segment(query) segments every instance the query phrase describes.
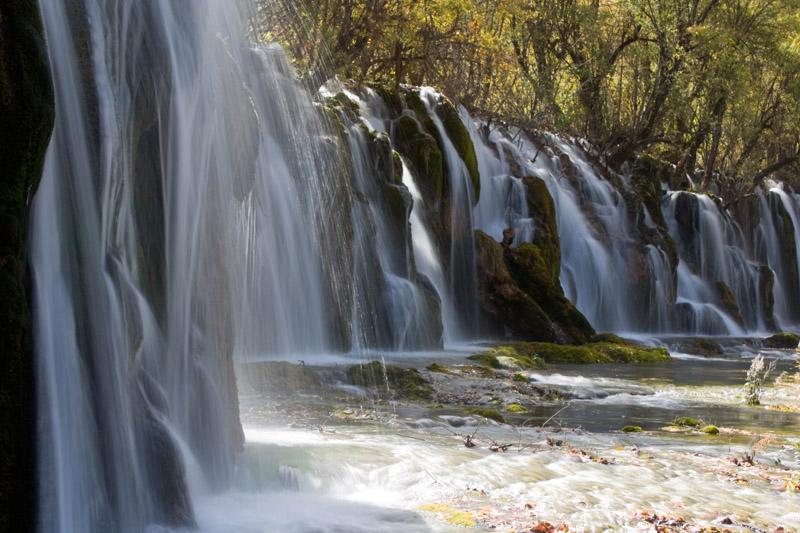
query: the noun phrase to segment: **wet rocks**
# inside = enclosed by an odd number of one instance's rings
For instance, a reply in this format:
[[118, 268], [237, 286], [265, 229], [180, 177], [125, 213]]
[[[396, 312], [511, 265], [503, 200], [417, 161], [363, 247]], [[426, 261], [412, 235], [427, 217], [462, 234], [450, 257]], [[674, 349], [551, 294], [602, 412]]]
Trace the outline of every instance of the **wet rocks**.
[[800, 343], [800, 336], [792, 333], [779, 333], [766, 338], [763, 342], [764, 347], [778, 349], [796, 349]]

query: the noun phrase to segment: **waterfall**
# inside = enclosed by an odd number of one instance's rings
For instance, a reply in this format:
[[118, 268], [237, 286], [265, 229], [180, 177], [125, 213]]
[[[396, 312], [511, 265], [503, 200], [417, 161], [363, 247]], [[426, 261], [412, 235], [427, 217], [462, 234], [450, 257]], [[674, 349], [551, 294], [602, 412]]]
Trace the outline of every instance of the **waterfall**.
[[[499, 242], [504, 228], [515, 227], [514, 247], [532, 239], [537, 230], [530, 222], [529, 213], [519, 206], [525, 205], [525, 190], [518, 183], [520, 178], [531, 174], [544, 180], [556, 206], [557, 222], [562, 255], [561, 281], [565, 294], [599, 331], [637, 331], [636, 320], [637, 312], [631, 300], [620, 299], [618, 295], [628, 293], [628, 248], [632, 246], [635, 230], [629, 222], [626, 201], [618, 190], [594, 169], [585, 151], [575, 144], [553, 135], [544, 135], [542, 139], [533, 142], [523, 131], [495, 129], [486, 136], [480, 134], [483, 124], [479, 121], [467, 120], [476, 149], [481, 175], [481, 198], [476, 209], [476, 224]], [[654, 313], [664, 315], [665, 302]], [[666, 302], [668, 296], [655, 301]]]
[[[346, 115], [341, 118], [346, 125], [355, 187], [363, 200], [356, 203], [353, 215], [354, 225], [354, 312], [352, 324], [353, 350], [358, 351], [367, 348], [381, 348], [406, 351], [440, 347], [437, 329], [430, 327], [436, 320], [439, 313], [436, 304], [432, 305], [419, 283], [415, 283], [414, 251], [408, 223], [413, 199], [405, 184], [406, 167], [392, 149], [387, 136], [383, 133], [374, 136], [371, 143], [366, 139], [371, 133], [366, 131], [362, 122], [351, 123]], [[402, 170], [397, 167], [399, 163], [403, 165]]]
[[795, 327], [800, 319], [798, 196], [775, 184], [759, 197], [759, 225], [751, 236], [717, 200], [690, 193], [669, 193], [644, 206], [628, 172], [611, 172], [585, 142], [548, 134], [528, 135], [512, 128], [489, 129], [430, 89], [403, 88], [388, 99], [369, 89], [313, 98], [301, 86], [279, 46], [258, 47], [247, 40], [251, 3], [153, 0], [50, 0], [41, 2], [56, 92], [57, 119], [40, 186], [33, 203], [30, 248], [39, 405], [40, 527], [49, 531], [141, 531], [151, 524], [192, 528], [196, 496], [226, 490], [234, 473], [234, 456], [243, 444], [233, 360], [328, 352], [430, 349], [478, 337], [480, 304], [474, 229], [482, 229], [499, 241], [508, 226], [516, 230], [512, 248], [535, 240], [538, 230], [525, 187], [530, 175], [543, 180], [555, 206], [564, 293], [598, 330], [670, 333], [738, 334], [772, 329], [771, 294], [780, 327]]
[[[663, 211], [670, 233], [675, 240], [681, 260], [681, 266], [678, 270], [678, 304], [684, 306], [684, 312], [695, 316], [689, 319], [693, 326], [688, 330], [708, 334], [723, 334], [740, 335], [749, 330], [763, 330], [763, 311], [760, 307], [760, 270], [758, 264], [747, 258], [745, 236], [739, 224], [709, 196], [684, 192], [673, 192], [665, 197]], [[737, 309], [725, 309], [723, 303], [724, 297], [720, 291], [733, 290]]]
[[783, 184], [768, 181], [768, 191], [759, 193], [759, 223], [755, 231], [756, 252], [759, 256], [761, 261], [769, 265], [775, 275], [774, 291], [775, 317], [781, 328], [790, 328], [800, 322], [800, 275], [797, 270], [800, 263], [800, 226], [798, 222], [800, 210], [800, 198]]
[[468, 170], [452, 141], [436, 109], [440, 95], [429, 88], [423, 88], [420, 94], [427, 111], [438, 131], [444, 158], [446, 176], [449, 187], [450, 251], [450, 284], [449, 288], [454, 307], [459, 310], [455, 334], [459, 339], [473, 338], [478, 326], [477, 291], [477, 277], [475, 265], [475, 247], [473, 214], [474, 196]]
[[341, 147], [323, 115], [296, 84], [294, 73], [279, 48], [254, 49], [244, 40], [248, 11], [228, 2], [63, 1], [41, 2], [56, 91], [57, 120], [40, 188], [34, 200], [30, 253], [34, 282], [35, 339], [40, 390], [41, 528], [54, 531], [141, 530], [146, 524], [192, 525], [192, 496], [225, 488], [231, 479], [234, 453], [242, 444], [232, 356], [349, 348], [350, 276], [337, 267], [353, 263], [350, 248], [352, 192], [348, 189]]

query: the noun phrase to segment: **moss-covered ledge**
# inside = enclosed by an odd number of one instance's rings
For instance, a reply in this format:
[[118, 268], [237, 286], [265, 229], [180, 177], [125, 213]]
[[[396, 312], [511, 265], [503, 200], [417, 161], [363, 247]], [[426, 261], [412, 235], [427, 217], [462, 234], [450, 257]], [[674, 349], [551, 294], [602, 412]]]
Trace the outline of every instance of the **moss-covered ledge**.
[[608, 337], [598, 335], [591, 342], [580, 345], [564, 345], [542, 342], [512, 342], [471, 357], [491, 366], [489, 356], [494, 356], [494, 360], [501, 366], [501, 362], [498, 356], [502, 354], [507, 359], [512, 359], [517, 362], [526, 361], [533, 363], [533, 368], [541, 367], [541, 362], [560, 364], [656, 363], [669, 361], [671, 357], [666, 349], [640, 346], [615, 336]]
[[34, 531], [36, 508], [36, 403], [33, 353], [27, 304], [28, 284], [25, 251], [29, 202], [40, 180], [44, 157], [54, 122], [53, 93], [44, 35], [37, 2], [33, 0], [6, 0], [0, 8], [0, 303], [0, 433], [0, 531]]

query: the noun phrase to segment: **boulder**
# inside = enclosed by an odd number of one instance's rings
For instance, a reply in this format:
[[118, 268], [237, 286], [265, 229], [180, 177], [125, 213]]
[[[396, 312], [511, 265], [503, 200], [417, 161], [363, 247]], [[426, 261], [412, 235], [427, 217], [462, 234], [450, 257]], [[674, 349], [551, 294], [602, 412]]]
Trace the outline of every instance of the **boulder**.
[[544, 260], [539, 248], [534, 244], [526, 243], [518, 248], [509, 247], [507, 241], [504, 247], [482, 231], [475, 231], [479, 305], [485, 319], [495, 333], [508, 328], [514, 336], [531, 340], [541, 340], [563, 344], [585, 342], [595, 333], [590, 324], [565, 296], [559, 283], [553, 281], [551, 269]]

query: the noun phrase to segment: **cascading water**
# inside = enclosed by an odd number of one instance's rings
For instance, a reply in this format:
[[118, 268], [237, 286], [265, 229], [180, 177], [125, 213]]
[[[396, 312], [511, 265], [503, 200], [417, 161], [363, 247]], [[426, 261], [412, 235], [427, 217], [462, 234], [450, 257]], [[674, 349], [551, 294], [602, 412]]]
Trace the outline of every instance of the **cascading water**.
[[797, 269], [800, 262], [800, 226], [798, 222], [800, 210], [800, 198], [792, 191], [787, 189], [783, 184], [767, 182], [768, 191], [764, 192], [759, 189], [759, 223], [755, 229], [754, 246], [754, 255], [774, 272], [774, 306], [775, 318], [781, 328], [785, 329], [793, 327], [800, 321], [800, 274]]
[[[759, 284], [760, 270], [758, 265], [745, 256], [745, 239], [740, 227], [727, 212], [721, 210], [709, 196], [682, 192], [674, 192], [665, 197], [663, 211], [670, 233], [676, 241], [681, 261], [678, 271], [678, 305], [683, 307], [676, 320], [681, 329], [709, 334], [721, 334], [742, 335], [746, 329], [763, 331], [763, 310], [759, 310]], [[724, 295], [719, 292], [732, 290], [738, 305], [738, 312], [723, 308]], [[741, 311], [741, 317], [733, 316]]]
[[452, 297], [454, 309], [458, 309], [458, 313], [453, 313], [457, 318], [455, 336], [459, 339], [474, 338], [478, 327], [478, 311], [477, 278], [475, 263], [475, 248], [473, 214], [474, 196], [467, 167], [453, 144], [443, 123], [436, 110], [441, 96], [429, 87], [420, 90], [420, 96], [439, 134], [444, 161], [445, 172], [449, 186], [449, 212], [446, 216], [450, 223], [450, 262], [449, 267], [450, 281], [449, 292]]
[[413, 197], [403, 184], [403, 180], [396, 182], [398, 156], [394, 157], [386, 135], [375, 136], [371, 151], [362, 122], [350, 123], [347, 115], [341, 118], [347, 125], [349, 150], [351, 155], [355, 189], [363, 196], [363, 201], [357, 202], [353, 215], [354, 225], [354, 286], [353, 351], [370, 347], [387, 348], [394, 350], [412, 350], [436, 348], [441, 346], [438, 328], [434, 327], [439, 311], [415, 281], [414, 262], [408, 223]]
[[[546, 135], [540, 142], [533, 142], [522, 132], [505, 132], [499, 129], [481, 135], [483, 125], [480, 121], [466, 120], [475, 146], [481, 173], [481, 198], [476, 209], [477, 226], [500, 241], [504, 227], [514, 227], [516, 235], [513, 246], [531, 240], [537, 229], [530, 225], [527, 211], [520, 208], [525, 202], [525, 191], [517, 186], [519, 179], [530, 174], [543, 179], [555, 203], [562, 258], [561, 281], [565, 294], [599, 331], [638, 331], [638, 313], [631, 300], [620, 299], [619, 295], [628, 292], [629, 269], [628, 264], [629, 248], [635, 245], [632, 236], [635, 232], [628, 219], [625, 199], [613, 185], [598, 175], [582, 148], [552, 135]], [[665, 294], [657, 295], [652, 322], [656, 322], [667, 313], [671, 288], [662, 284], [658, 288]], [[647, 252], [653, 273], [662, 265], [660, 253]]]
[[140, 530], [147, 524], [192, 525], [191, 494], [224, 488], [232, 475], [233, 453], [242, 445], [232, 354], [303, 352], [349, 346], [346, 311], [351, 304], [350, 278], [329, 265], [347, 265], [351, 197], [347, 191], [340, 148], [306, 93], [297, 87], [293, 72], [279, 49], [251, 49], [245, 41], [247, 9], [221, 2], [86, 2], [41, 2], [56, 90], [58, 118], [39, 192], [35, 198], [30, 255], [35, 283], [35, 325], [40, 391], [41, 528], [54, 531]]

